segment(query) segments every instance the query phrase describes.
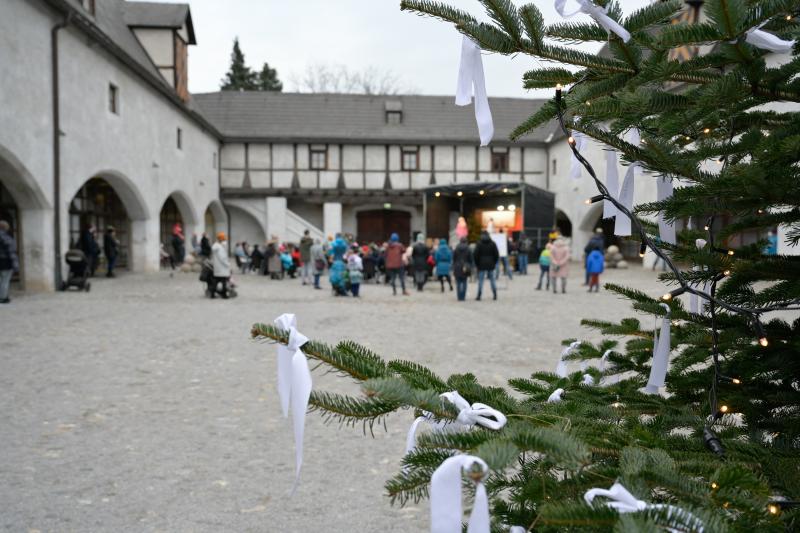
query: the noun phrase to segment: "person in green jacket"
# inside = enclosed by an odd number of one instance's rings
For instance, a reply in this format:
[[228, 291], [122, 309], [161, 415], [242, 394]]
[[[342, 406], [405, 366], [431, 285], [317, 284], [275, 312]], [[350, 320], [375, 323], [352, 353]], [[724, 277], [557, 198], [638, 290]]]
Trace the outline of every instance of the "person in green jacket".
[[543, 278], [546, 278], [546, 290], [549, 290], [550, 282], [550, 272], [551, 254], [550, 252], [551, 244], [547, 242], [545, 249], [543, 249], [539, 257], [538, 263], [540, 268], [540, 276], [536, 290], [541, 290]]

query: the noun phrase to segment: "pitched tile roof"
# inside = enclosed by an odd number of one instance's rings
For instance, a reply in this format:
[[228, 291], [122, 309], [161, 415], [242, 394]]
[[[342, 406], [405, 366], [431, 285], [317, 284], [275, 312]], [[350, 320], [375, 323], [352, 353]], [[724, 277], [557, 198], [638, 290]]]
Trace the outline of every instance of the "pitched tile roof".
[[[221, 91], [192, 95], [192, 105], [218, 129], [226, 140], [315, 141], [329, 142], [404, 143], [451, 143], [478, 144], [478, 134], [472, 106], [455, 107], [453, 96], [326, 94], [262, 92], [254, 91]], [[494, 144], [509, 144], [508, 138], [511, 131], [541, 106], [546, 100], [517, 98], [489, 98], [495, 126]], [[519, 140], [520, 144], [539, 144], [548, 142], [559, 132], [554, 122], [545, 125]], [[385, 112], [402, 105], [402, 124], [387, 124]]]

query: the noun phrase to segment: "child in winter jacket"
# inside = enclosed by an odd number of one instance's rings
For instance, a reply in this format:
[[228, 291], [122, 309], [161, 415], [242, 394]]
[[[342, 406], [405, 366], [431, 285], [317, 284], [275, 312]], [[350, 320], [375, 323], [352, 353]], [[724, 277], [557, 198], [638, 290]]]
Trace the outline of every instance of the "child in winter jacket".
[[586, 261], [587, 271], [590, 276], [589, 287], [588, 292], [591, 292], [593, 287], [595, 288], [595, 292], [599, 292], [599, 276], [604, 270], [604, 254], [599, 250], [593, 250], [588, 256]]
[[536, 290], [541, 290], [542, 286], [542, 282], [546, 277], [546, 290], [549, 291], [550, 285], [550, 265], [551, 261], [550, 244], [548, 243], [545, 249], [543, 249], [539, 257], [538, 262], [540, 270], [540, 275], [538, 284]]

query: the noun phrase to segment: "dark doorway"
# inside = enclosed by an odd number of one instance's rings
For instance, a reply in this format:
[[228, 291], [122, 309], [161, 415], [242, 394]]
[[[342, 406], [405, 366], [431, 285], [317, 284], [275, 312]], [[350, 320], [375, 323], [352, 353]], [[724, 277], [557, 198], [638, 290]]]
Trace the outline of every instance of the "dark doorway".
[[556, 226], [563, 237], [572, 237], [572, 224], [570, 220], [564, 212], [560, 210], [556, 210]]
[[392, 233], [397, 233], [402, 243], [410, 243], [411, 214], [409, 212], [389, 209], [383, 209], [381, 210], [374, 210], [362, 211], [357, 213], [357, 239], [359, 243], [380, 242], [387, 241]]
[[[10, 233], [14, 239], [16, 244], [16, 253], [21, 262], [23, 256], [20, 249], [21, 243], [19, 217], [19, 212], [15, 201], [4, 185], [0, 181], [0, 220], [6, 221], [10, 226]], [[12, 278], [13, 283], [19, 281], [20, 273], [16, 271]], [[20, 271], [21, 273], [23, 265], [20, 265]]]
[[181, 228], [185, 236], [185, 231], [182, 216], [178, 207], [171, 195], [165, 202], [160, 213], [160, 242], [164, 244], [166, 249], [171, 252], [171, 246], [174, 224], [180, 224]]
[[[88, 180], [71, 201], [69, 209], [69, 226], [70, 248], [76, 247], [80, 239], [81, 232], [93, 225], [97, 231], [96, 237], [101, 250], [104, 233], [109, 226], [114, 226], [116, 233], [116, 237], [120, 243], [116, 268], [129, 268], [130, 232], [130, 221], [123, 203], [113, 188], [105, 179], [95, 177]], [[101, 251], [101, 263], [106, 259]]]

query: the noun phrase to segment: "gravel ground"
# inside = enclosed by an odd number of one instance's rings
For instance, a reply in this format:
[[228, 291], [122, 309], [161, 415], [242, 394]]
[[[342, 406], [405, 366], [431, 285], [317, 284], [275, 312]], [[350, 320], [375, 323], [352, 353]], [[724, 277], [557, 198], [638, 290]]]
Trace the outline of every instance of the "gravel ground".
[[[371, 438], [358, 429], [326, 426], [317, 414], [307, 417], [304, 464], [300, 488], [293, 498], [286, 496], [293, 479], [294, 458], [291, 422], [279, 416], [273, 346], [249, 340], [250, 324], [270, 321], [283, 312], [297, 313], [300, 331], [312, 338], [333, 343], [346, 338], [357, 340], [383, 356], [417, 361], [444, 375], [471, 370], [485, 384], [503, 384], [507, 378], [555, 367], [563, 337], [597, 340], [597, 335], [578, 326], [582, 316], [615, 320], [631, 314], [628, 304], [610, 293], [586, 294], [579, 266], [574, 264], [567, 295], [535, 291], [533, 275], [500, 282], [499, 301], [475, 302], [473, 284], [464, 303], [457, 302], [454, 293], [440, 294], [438, 285], [429, 284], [423, 293], [393, 297], [389, 287], [362, 285], [362, 299], [333, 298], [327, 290], [315, 291], [296, 280], [273, 281], [255, 276], [239, 276], [240, 298], [225, 301], [205, 299], [196, 275], [163, 273], [94, 280], [92, 291], [21, 296], [0, 309], [0, 527], [8, 531], [181, 531], [338, 532], [363, 531], [417, 532], [428, 528], [427, 503], [392, 508], [382, 486], [398, 468], [411, 415], [395, 415]], [[602, 281], [622, 283], [659, 294], [654, 272], [637, 269], [607, 272]], [[314, 372], [314, 388], [342, 392], [358, 391], [350, 381]]]

